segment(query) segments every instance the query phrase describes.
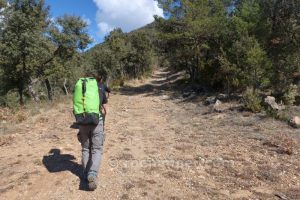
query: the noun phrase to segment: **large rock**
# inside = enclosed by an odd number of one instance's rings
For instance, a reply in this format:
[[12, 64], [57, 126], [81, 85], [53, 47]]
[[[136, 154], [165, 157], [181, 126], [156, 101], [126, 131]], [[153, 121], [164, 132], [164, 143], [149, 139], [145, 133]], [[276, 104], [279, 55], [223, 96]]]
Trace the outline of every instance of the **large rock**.
[[224, 100], [228, 100], [229, 99], [229, 95], [225, 94], [218, 94], [217, 97], [217, 99], [224, 101]]
[[225, 109], [222, 107], [222, 102], [220, 100], [216, 100], [216, 102], [213, 106], [213, 111], [216, 112], [221, 112]]
[[293, 127], [296, 128], [300, 128], [300, 117], [296, 116], [294, 117], [289, 120], [289, 124]]
[[267, 106], [273, 110], [279, 111], [285, 109], [285, 106], [283, 105], [278, 105], [276, 102], [276, 101], [275, 97], [269, 96], [268, 95], [265, 99], [265, 102], [266, 106]]
[[208, 105], [215, 104], [217, 99], [216, 96], [209, 96], [211, 97], [207, 97], [204, 102], [205, 105]]
[[162, 101], [163, 100], [167, 100], [171, 98], [167, 95], [165, 95], [161, 96]]
[[183, 93], [182, 96], [184, 98], [192, 98], [196, 97], [197, 93], [196, 95], [196, 92], [192, 91], [187, 91]]
[[225, 94], [219, 94], [216, 96], [211, 96], [206, 98], [204, 102], [205, 105], [210, 105], [214, 104], [219, 100], [220, 102], [220, 100], [225, 102], [226, 101], [229, 99], [229, 95]]

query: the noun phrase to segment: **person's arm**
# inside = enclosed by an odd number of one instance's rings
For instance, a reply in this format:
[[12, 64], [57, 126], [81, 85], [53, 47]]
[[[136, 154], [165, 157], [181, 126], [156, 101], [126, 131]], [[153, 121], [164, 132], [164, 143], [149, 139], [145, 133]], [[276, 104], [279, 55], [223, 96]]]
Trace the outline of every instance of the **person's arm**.
[[101, 106], [101, 110], [102, 114], [106, 115], [107, 114], [107, 110], [106, 109], [105, 104], [102, 104]]
[[105, 85], [105, 92], [107, 92], [107, 99], [110, 97], [110, 93], [111, 91], [109, 87]]

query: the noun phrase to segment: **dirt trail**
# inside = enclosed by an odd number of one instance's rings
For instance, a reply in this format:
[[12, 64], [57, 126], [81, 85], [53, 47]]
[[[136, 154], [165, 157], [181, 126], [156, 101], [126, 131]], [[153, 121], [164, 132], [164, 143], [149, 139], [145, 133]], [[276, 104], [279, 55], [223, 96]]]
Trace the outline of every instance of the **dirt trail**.
[[[296, 130], [289, 128], [286, 124], [249, 113], [241, 113], [235, 109], [230, 109], [222, 113], [210, 112], [210, 108], [198, 101], [192, 102], [175, 95], [171, 92], [172, 84], [180, 74], [169, 75], [168, 71], [159, 70], [146, 82], [126, 87], [112, 95], [109, 104], [109, 113], [106, 126], [106, 138], [103, 158], [101, 166], [98, 188], [95, 192], [86, 191], [86, 184], [79, 179], [80, 165], [80, 145], [76, 138], [76, 130], [68, 128], [74, 119], [71, 113], [71, 102], [62, 102], [52, 109], [39, 111], [45, 115], [37, 115], [20, 126], [14, 134], [2, 136], [0, 146], [0, 199], [6, 200], [21, 199], [73, 199], [181, 199], [300, 199], [300, 171], [299, 148]], [[284, 149], [294, 147], [292, 156], [287, 154]]]

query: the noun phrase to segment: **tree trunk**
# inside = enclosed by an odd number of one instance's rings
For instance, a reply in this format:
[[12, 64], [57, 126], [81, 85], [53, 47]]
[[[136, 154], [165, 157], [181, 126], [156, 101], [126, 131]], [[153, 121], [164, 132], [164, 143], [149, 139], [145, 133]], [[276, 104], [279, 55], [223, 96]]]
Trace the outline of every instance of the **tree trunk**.
[[106, 84], [108, 87], [111, 79], [111, 78], [109, 75], [106, 80]]
[[134, 66], [134, 79], [138, 78], [137, 77], [137, 68], [135, 64]]
[[51, 84], [49, 80], [49, 79], [46, 78], [45, 81], [46, 86], [48, 95], [48, 98], [51, 102], [53, 100], [53, 96]]
[[230, 81], [228, 76], [226, 76], [227, 86], [227, 94], [230, 98]]
[[26, 61], [26, 57], [24, 53], [24, 51], [22, 55], [23, 59], [22, 61], [23, 69], [22, 67], [21, 77], [19, 78], [18, 85], [18, 90], [20, 98], [20, 105], [23, 106], [24, 104], [23, 94], [24, 90], [24, 86], [25, 82], [24, 84], [25, 77]]
[[24, 105], [23, 92], [24, 91], [23, 80], [19, 80], [18, 86], [19, 100], [20, 105], [23, 106]]
[[30, 82], [28, 86], [28, 89], [32, 98], [33, 98], [36, 103], [38, 103], [40, 100], [39, 96], [34, 89], [34, 85], [37, 81], [38, 83], [38, 79], [34, 79], [33, 81], [30, 77]]
[[66, 85], [67, 83], [67, 79], [64, 79], [64, 85], [63, 85], [65, 93], [68, 97], [69, 94], [68, 89]]

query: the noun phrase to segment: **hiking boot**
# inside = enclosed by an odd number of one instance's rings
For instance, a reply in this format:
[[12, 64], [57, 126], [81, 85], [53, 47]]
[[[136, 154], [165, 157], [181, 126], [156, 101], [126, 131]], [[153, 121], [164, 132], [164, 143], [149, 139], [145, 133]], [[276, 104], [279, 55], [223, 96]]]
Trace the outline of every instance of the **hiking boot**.
[[96, 174], [92, 173], [89, 173], [87, 177], [89, 189], [91, 190], [95, 190], [97, 187], [97, 178]]

